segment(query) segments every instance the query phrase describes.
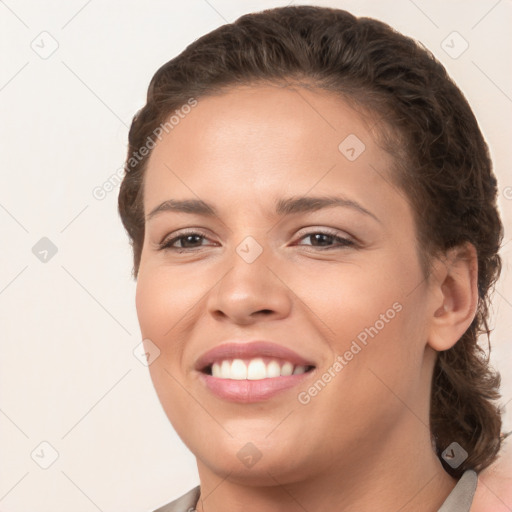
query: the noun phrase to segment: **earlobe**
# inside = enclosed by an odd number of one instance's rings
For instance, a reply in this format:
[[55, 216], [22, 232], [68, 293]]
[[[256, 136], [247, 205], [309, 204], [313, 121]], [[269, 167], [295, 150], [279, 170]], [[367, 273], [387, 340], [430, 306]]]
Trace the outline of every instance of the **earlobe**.
[[428, 343], [435, 351], [444, 351], [454, 346], [471, 324], [475, 316], [478, 302], [478, 261], [475, 247], [467, 241], [465, 244], [451, 249], [447, 252], [443, 260], [437, 259], [433, 273], [432, 292], [433, 302]]

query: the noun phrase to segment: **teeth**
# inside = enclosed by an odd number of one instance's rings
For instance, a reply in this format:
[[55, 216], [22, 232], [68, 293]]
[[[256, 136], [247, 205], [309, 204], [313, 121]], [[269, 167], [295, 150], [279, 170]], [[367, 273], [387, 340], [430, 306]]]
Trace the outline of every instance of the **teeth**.
[[284, 376], [288, 376], [293, 374], [293, 365], [289, 362], [285, 362], [281, 369], [281, 375]]
[[302, 374], [306, 372], [306, 366], [299, 365], [294, 368], [293, 373], [294, 375], [298, 374]]
[[247, 380], [260, 380], [266, 378], [266, 367], [264, 361], [261, 359], [252, 359], [249, 364], [247, 368]]
[[295, 366], [290, 362], [286, 361], [282, 365], [276, 360], [271, 360], [266, 363], [262, 358], [255, 358], [246, 362], [242, 359], [226, 360], [214, 363], [211, 369], [213, 377], [235, 380], [261, 380], [267, 378], [271, 378], [301, 374], [306, 373], [306, 366], [300, 365]]
[[234, 359], [231, 365], [231, 372], [230, 378], [236, 380], [243, 380], [247, 379], [247, 367], [244, 362], [240, 359]]
[[281, 375], [280, 370], [281, 372], [280, 366], [278, 362], [274, 360], [273, 360], [271, 361], [270, 361], [266, 368], [266, 374], [267, 378], [273, 378], [278, 377]]
[[[227, 360], [223, 360], [222, 363], [220, 367], [220, 375], [230, 375], [231, 371], [231, 362]], [[213, 368], [212, 371], [213, 373]]]

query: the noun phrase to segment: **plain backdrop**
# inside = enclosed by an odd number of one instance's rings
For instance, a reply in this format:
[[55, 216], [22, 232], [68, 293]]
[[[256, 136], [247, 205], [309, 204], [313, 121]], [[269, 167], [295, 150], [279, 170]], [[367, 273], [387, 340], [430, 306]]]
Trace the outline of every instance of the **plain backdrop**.
[[[84, 0], [52, 1], [0, 0], [0, 344], [0, 511], [144, 512], [154, 509], [198, 484], [195, 461], [169, 424], [153, 389], [147, 369], [132, 352], [141, 341], [134, 302], [135, 284], [131, 277], [132, 256], [117, 211], [118, 186], [98, 198], [92, 192], [117, 176], [126, 153], [128, 129], [133, 115], [143, 105], [148, 84], [155, 70], [201, 35], [248, 12], [290, 4], [284, 1], [189, 0], [185, 1]], [[383, 20], [405, 34], [420, 40], [441, 60], [472, 105], [491, 150], [500, 186], [500, 206], [506, 226], [503, 273], [494, 298], [492, 362], [503, 374], [503, 405], [512, 399], [511, 348], [509, 335], [512, 319], [512, 284], [510, 275], [512, 202], [511, 146], [512, 74], [510, 69], [512, 5], [510, 0], [437, 1], [415, 0], [359, 1], [339, 0], [308, 3], [336, 7]], [[504, 431], [512, 428], [511, 412], [505, 415]]]

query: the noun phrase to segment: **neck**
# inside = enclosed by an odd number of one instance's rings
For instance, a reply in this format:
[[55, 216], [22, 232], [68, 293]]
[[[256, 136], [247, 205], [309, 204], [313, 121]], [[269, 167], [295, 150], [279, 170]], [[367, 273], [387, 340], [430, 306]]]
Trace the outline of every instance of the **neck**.
[[198, 459], [198, 468], [201, 485], [201, 495], [196, 508], [198, 512], [261, 512], [276, 512], [284, 510], [288, 512], [318, 512], [328, 510], [343, 512], [362, 510], [377, 510], [384, 512], [436, 512], [457, 483], [444, 469], [432, 449], [429, 430], [414, 414], [407, 414], [403, 423], [403, 428], [393, 429], [393, 434], [372, 443], [362, 442], [360, 447], [348, 456], [333, 456], [332, 464], [322, 466], [322, 471], [309, 470], [308, 474], [294, 480], [288, 476], [284, 481], [274, 469], [256, 465], [248, 475], [238, 475], [232, 472], [227, 475], [217, 475]]

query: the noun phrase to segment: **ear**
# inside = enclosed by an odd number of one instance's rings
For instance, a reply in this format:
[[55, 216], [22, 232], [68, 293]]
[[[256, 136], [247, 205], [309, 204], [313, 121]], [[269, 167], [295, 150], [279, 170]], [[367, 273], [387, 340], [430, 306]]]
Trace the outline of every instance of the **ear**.
[[442, 258], [435, 261], [433, 270], [431, 274], [431, 306], [430, 329], [428, 341], [428, 345], [437, 351], [444, 351], [454, 346], [471, 324], [475, 316], [478, 303], [478, 261], [475, 247], [470, 242], [450, 249]]

